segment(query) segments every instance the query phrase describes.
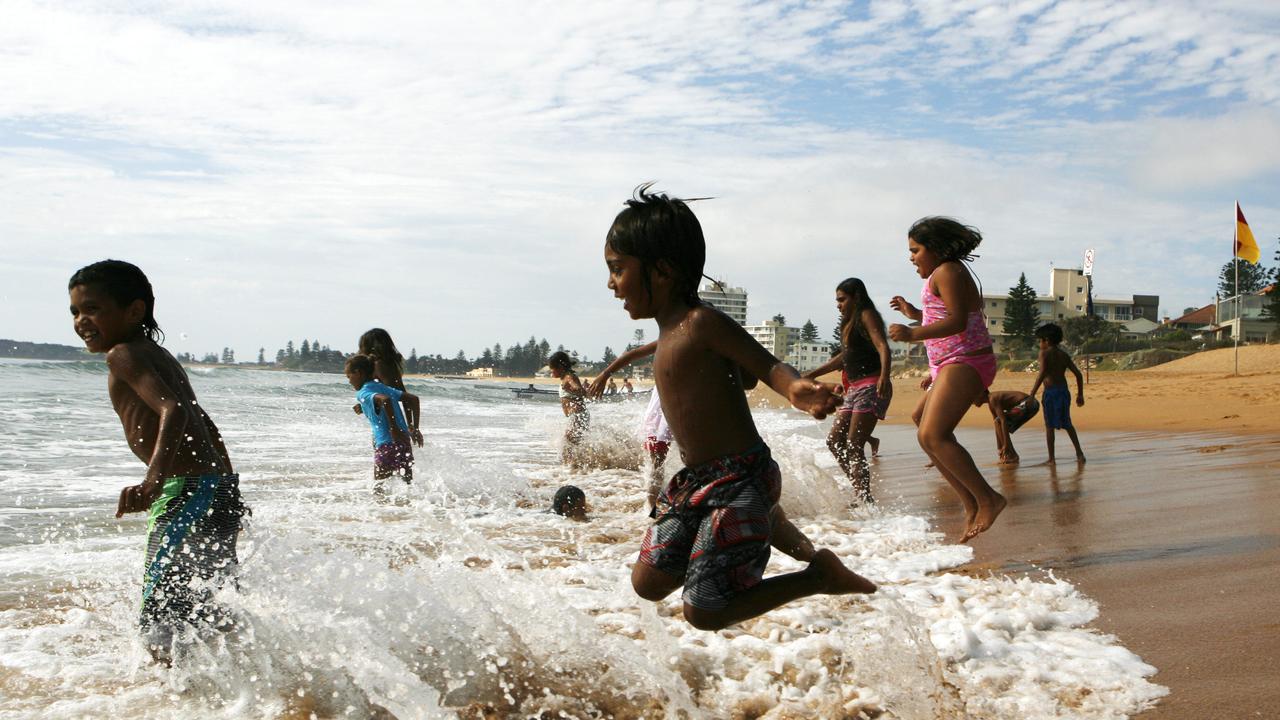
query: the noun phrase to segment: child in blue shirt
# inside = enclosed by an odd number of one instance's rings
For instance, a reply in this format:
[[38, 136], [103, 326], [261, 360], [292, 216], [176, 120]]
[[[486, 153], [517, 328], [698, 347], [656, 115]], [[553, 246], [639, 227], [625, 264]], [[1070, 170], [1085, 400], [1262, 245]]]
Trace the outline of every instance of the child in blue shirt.
[[369, 421], [373, 432], [375, 494], [381, 495], [386, 492], [381, 481], [399, 472], [405, 484], [411, 483], [413, 459], [412, 445], [415, 440], [420, 448], [423, 442], [417, 427], [410, 427], [401, 408], [402, 403], [409, 411], [409, 416], [416, 421], [420, 417], [419, 398], [414, 394], [394, 388], [373, 379], [375, 363], [366, 355], [356, 355], [346, 360], [345, 374], [352, 387], [357, 390], [358, 409]]

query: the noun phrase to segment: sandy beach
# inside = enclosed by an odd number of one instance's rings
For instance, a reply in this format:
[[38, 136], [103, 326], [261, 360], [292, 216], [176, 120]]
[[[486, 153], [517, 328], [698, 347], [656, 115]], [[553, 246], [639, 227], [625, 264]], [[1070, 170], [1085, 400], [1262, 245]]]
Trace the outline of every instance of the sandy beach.
[[[993, 530], [977, 538], [971, 573], [1051, 572], [1076, 584], [1102, 606], [1098, 626], [1160, 670], [1153, 680], [1170, 688], [1170, 694], [1141, 718], [1280, 717], [1280, 688], [1273, 669], [1280, 660], [1280, 623], [1276, 619], [1276, 571], [1280, 556], [1280, 346], [1241, 347], [1239, 376], [1233, 374], [1232, 349], [1207, 352], [1142, 371], [1091, 373], [1084, 407], [1072, 410], [1089, 463], [1062, 462], [1046, 467], [1042, 424], [1036, 419], [1013, 438], [1023, 460], [1017, 468], [997, 467], [989, 414], [983, 408], [969, 412], [958, 433], [994, 486], [1011, 502]], [[906, 425], [920, 393], [915, 379], [898, 379], [874, 489], [878, 497], [921, 506], [934, 516], [940, 529], [952, 532], [960, 526], [959, 508], [944, 481], [926, 463]], [[1029, 390], [1035, 376], [1025, 373], [1000, 373], [994, 388]], [[778, 406], [782, 399], [766, 389], [754, 391], [754, 401]], [[1071, 448], [1065, 434], [1058, 434], [1059, 455]]]

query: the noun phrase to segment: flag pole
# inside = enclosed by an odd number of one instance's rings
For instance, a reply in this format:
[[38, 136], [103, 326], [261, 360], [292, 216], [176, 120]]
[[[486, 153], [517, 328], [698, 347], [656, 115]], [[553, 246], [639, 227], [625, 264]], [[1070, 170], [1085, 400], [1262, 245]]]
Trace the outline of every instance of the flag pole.
[[1239, 335], [1243, 325], [1240, 315], [1240, 297], [1238, 253], [1239, 249], [1238, 231], [1239, 227], [1239, 206], [1237, 201], [1235, 205], [1235, 211], [1233, 219], [1233, 258], [1235, 282], [1235, 293], [1236, 297], [1235, 308], [1235, 325], [1233, 329], [1234, 351], [1234, 368], [1233, 375], [1238, 375], [1238, 359]]

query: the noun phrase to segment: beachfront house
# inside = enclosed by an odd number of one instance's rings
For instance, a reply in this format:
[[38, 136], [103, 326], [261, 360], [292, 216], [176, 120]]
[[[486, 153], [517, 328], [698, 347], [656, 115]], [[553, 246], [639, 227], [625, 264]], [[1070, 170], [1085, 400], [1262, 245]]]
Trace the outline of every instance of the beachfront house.
[[[1037, 295], [1036, 301], [1041, 323], [1060, 322], [1068, 318], [1085, 315], [1088, 304], [1088, 280], [1082, 268], [1065, 268], [1053, 267], [1050, 272], [1049, 293]], [[1122, 325], [1122, 335], [1144, 336], [1157, 327], [1159, 315], [1159, 296], [1134, 294], [1125, 296], [1094, 296], [1092, 300], [1094, 316]], [[1003, 327], [1009, 295], [1005, 294], [983, 294], [984, 310], [995, 350], [1001, 352], [1005, 336]], [[1131, 329], [1123, 327], [1130, 323], [1134, 323]], [[1139, 320], [1149, 321], [1135, 323]]]
[[1270, 286], [1259, 291], [1216, 300], [1213, 306], [1214, 310], [1213, 324], [1205, 330], [1205, 336], [1218, 340], [1231, 340], [1238, 337], [1241, 342], [1264, 342], [1277, 333], [1277, 326], [1274, 320], [1264, 316], [1263, 312], [1268, 300], [1266, 293], [1270, 290]]

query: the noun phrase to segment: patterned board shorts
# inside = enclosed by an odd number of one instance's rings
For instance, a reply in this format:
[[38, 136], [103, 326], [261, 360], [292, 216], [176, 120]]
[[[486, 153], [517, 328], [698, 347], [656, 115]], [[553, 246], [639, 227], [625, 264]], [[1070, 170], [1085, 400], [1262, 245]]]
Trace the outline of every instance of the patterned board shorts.
[[1065, 385], [1051, 385], [1044, 388], [1042, 399], [1042, 403], [1045, 425], [1050, 428], [1057, 429], [1065, 429], [1073, 427], [1070, 416], [1071, 396], [1070, 392]]
[[248, 512], [241, 499], [237, 474], [167, 477], [160, 497], [153, 502], [149, 510], [148, 539], [141, 612], [141, 626], [154, 645], [166, 644], [183, 625], [223, 624], [220, 610], [210, 603], [217, 588], [232, 580], [237, 564], [236, 545], [242, 516]]
[[879, 420], [884, 420], [892, 398], [892, 388], [882, 396], [877, 392], [877, 384], [878, 376], [853, 381], [847, 385], [844, 394], [844, 401], [837, 411], [841, 414], [851, 413], [856, 414], [874, 414]]
[[1038, 413], [1040, 408], [1040, 403], [1033, 397], [1028, 397], [1005, 412], [1005, 425], [1007, 430], [1011, 435], [1015, 432]]
[[412, 448], [408, 443], [398, 443], [393, 441], [376, 447], [374, 453], [375, 470], [379, 472], [393, 473], [398, 470], [410, 470], [414, 463]]
[[644, 536], [638, 561], [684, 580], [683, 602], [703, 610], [724, 609], [733, 597], [759, 583], [770, 556], [770, 512], [780, 497], [781, 474], [767, 447], [762, 442], [744, 453], [722, 457], [678, 472], [659, 495], [657, 519]]

